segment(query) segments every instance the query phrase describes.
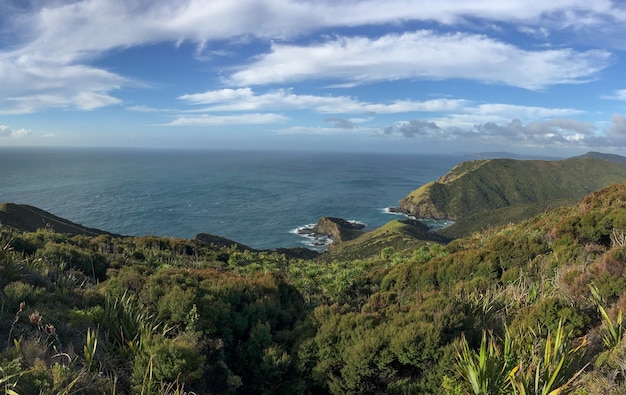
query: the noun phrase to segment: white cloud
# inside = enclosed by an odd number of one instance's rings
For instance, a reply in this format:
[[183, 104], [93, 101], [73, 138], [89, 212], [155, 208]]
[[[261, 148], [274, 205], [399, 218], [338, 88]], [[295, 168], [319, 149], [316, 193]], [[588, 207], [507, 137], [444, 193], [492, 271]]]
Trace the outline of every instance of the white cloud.
[[254, 96], [254, 94], [250, 88], [241, 88], [239, 89], [226, 89], [207, 91], [203, 93], [193, 94], [187, 94], [179, 97], [179, 99], [193, 104], [206, 104], [228, 102], [234, 102], [244, 100], [248, 100]]
[[436, 123], [432, 122], [417, 120], [413, 120], [409, 121], [397, 122], [395, 125], [389, 126], [383, 129], [383, 133], [386, 135], [392, 135], [397, 134], [403, 137], [429, 136], [431, 137], [437, 135], [441, 136], [443, 130]]
[[172, 110], [168, 109], [155, 108], [146, 106], [144, 105], [135, 105], [131, 106], [125, 107], [126, 110], [133, 112], [145, 113], [166, 112], [172, 112]]
[[469, 129], [478, 124], [491, 122], [496, 123], [500, 123], [507, 122], [512, 119], [519, 119], [526, 122], [539, 119], [558, 118], [580, 115], [583, 111], [572, 108], [556, 108], [532, 106], [515, 105], [499, 103], [487, 103], [489, 104], [471, 105], [464, 107], [461, 111], [451, 112], [444, 116], [430, 119], [443, 128], [460, 128]]
[[211, 106], [193, 111], [203, 112], [208, 111], [248, 111], [302, 109], [310, 110], [325, 114], [359, 114], [366, 113], [387, 114], [409, 112], [430, 112], [458, 110], [466, 104], [466, 100], [454, 99], [436, 99], [424, 101], [402, 100], [389, 103], [373, 103], [363, 102], [347, 96], [327, 96], [301, 95], [295, 94], [288, 90], [281, 89], [257, 95], [249, 88], [242, 88], [238, 89], [224, 89], [195, 94], [187, 94], [178, 98], [191, 104], [212, 104]]
[[485, 36], [465, 33], [441, 34], [431, 31], [422, 30], [403, 34], [390, 34], [374, 39], [363, 37], [338, 37], [324, 43], [305, 46], [274, 44], [271, 53], [262, 56], [250, 65], [232, 74], [228, 79], [229, 83], [240, 86], [282, 83], [312, 79], [349, 81], [355, 84], [404, 79], [418, 79], [439, 80], [451, 78], [460, 78], [508, 85], [531, 89], [540, 89], [550, 85], [587, 82], [609, 64], [610, 52], [599, 50], [592, 50], [581, 52], [570, 49], [561, 49], [529, 51]]
[[234, 125], [257, 124], [265, 124], [282, 123], [286, 122], [288, 118], [284, 116], [276, 114], [243, 114], [239, 115], [222, 115], [218, 116], [212, 115], [203, 115], [195, 117], [180, 117], [165, 125], [166, 126], [217, 126]]
[[[227, 1], [186, 0], [173, 2], [169, 0], [140, 1], [110, 0], [58, 0], [27, 2], [0, 2], [0, 33], [12, 40], [0, 50], [0, 114], [28, 113], [47, 108], [75, 108], [85, 110], [121, 103], [112, 92], [134, 82], [129, 78], [89, 64], [115, 50], [170, 41], [174, 46], [187, 41], [197, 44], [197, 57], [202, 58], [205, 53], [236, 53], [229, 48], [214, 48], [213, 42], [244, 42], [249, 38], [287, 40], [299, 40], [321, 29], [378, 25], [402, 26], [404, 22], [423, 21], [451, 24], [477, 20], [493, 26], [502, 23], [514, 23], [531, 31], [569, 28], [577, 30], [587, 26], [601, 26], [603, 33], [623, 24], [626, 12], [608, 0], [504, 1], [481, 0], [460, 2], [456, 0], [343, 0], [249, 0]], [[603, 51], [578, 52], [570, 49], [539, 51], [524, 50], [486, 37], [460, 33], [441, 36], [431, 32], [416, 32], [397, 36], [386, 35], [377, 39], [339, 38], [323, 43], [307, 46], [275, 44], [272, 52], [230, 77], [239, 86], [315, 78], [324, 75], [350, 83], [408, 78], [465, 78], [535, 89], [554, 84], [586, 81], [606, 65], [608, 53]], [[617, 35], [615, 41], [621, 43], [623, 35]]]
[[481, 0], [461, 3], [457, 0], [432, 1], [428, 0], [345, 0], [340, 2], [329, 0], [254, 0], [222, 1], [186, 0], [174, 2], [167, 0], [132, 2], [121, 0], [66, 0], [53, 3], [47, 2], [47, 6], [32, 10], [30, 18], [22, 16], [12, 27], [26, 35], [38, 35], [32, 46], [40, 48], [50, 46], [52, 50], [66, 55], [91, 53], [106, 50], [163, 41], [178, 42], [192, 40], [202, 46], [208, 46], [206, 41], [250, 35], [263, 38], [294, 37], [317, 29], [346, 26], [350, 27], [375, 24], [400, 23], [404, 21], [434, 21], [450, 25], [471, 17], [496, 22], [509, 22], [546, 28], [547, 22], [558, 23], [558, 28], [571, 25], [598, 24], [607, 19], [624, 20], [624, 12], [607, 0], [569, 0], [534, 2], [519, 0], [500, 2]]
[[31, 130], [22, 128], [20, 129], [14, 129], [7, 125], [0, 125], [0, 137], [13, 137], [17, 138], [31, 134]]
[[344, 128], [339, 126], [331, 127], [302, 126], [293, 126], [291, 127], [285, 128], [277, 130], [274, 133], [277, 135], [326, 135], [324, 136], [335, 135], [353, 134], [356, 133], [361, 134], [365, 134], [372, 131], [369, 129]]
[[604, 99], [613, 100], [617, 100], [626, 101], [626, 89], [621, 89], [614, 91], [613, 94], [601, 97]]
[[607, 129], [607, 138], [614, 143], [615, 146], [626, 147], [626, 116], [619, 114], [612, 114], [612, 122], [611, 126]]
[[[255, 111], [273, 111], [308, 110], [322, 114], [371, 114], [372, 116], [360, 119], [352, 118], [346, 120], [352, 123], [364, 123], [374, 119], [373, 115], [394, 114], [417, 112], [424, 113], [443, 113], [447, 115], [431, 119], [443, 128], [455, 127], [460, 128], [472, 128], [475, 124], [490, 122], [505, 122], [511, 119], [520, 119], [526, 121], [538, 119], [557, 118], [579, 115], [584, 111], [572, 108], [556, 108], [495, 103], [474, 104], [470, 100], [439, 98], [423, 101], [404, 100], [387, 103], [378, 103], [364, 102], [348, 96], [328, 96], [298, 95], [289, 90], [278, 90], [257, 94], [250, 88], [225, 89], [181, 96], [179, 99], [195, 105], [211, 104], [211, 106], [185, 112]], [[335, 120], [340, 118], [326, 117]]]
[[127, 82], [125, 78], [109, 72], [88, 66], [59, 64], [55, 61], [38, 59], [26, 55], [16, 56], [12, 54], [0, 54], [0, 85], [2, 92], [0, 99], [0, 114], [21, 114], [30, 113], [47, 108], [75, 108], [83, 110], [91, 110], [96, 108], [120, 103], [120, 100], [112, 96], [108, 92], [118, 88]]
[[561, 117], [582, 114], [581, 110], [570, 108], [558, 108], [531, 106], [514, 105], [498, 103], [492, 103], [488, 104], [482, 104], [472, 108], [469, 112], [481, 116], [492, 114], [508, 117], [531, 118]]

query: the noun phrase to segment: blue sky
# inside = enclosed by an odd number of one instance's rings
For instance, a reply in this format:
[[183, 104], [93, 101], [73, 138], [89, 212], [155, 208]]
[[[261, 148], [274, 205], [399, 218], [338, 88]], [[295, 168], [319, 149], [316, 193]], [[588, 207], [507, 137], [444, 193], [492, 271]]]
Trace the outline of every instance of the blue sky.
[[345, 151], [449, 152], [504, 151], [568, 156], [592, 150], [626, 155], [626, 17], [626, 2], [605, 0], [511, 1], [420, 0], [169, 0], [1, 0], [0, 5], [0, 146], [69, 146], [278, 149], [303, 149]]

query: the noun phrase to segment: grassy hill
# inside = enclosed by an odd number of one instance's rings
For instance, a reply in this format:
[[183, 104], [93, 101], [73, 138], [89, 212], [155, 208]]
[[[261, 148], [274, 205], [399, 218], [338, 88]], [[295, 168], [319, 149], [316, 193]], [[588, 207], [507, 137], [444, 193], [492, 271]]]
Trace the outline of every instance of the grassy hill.
[[57, 216], [33, 206], [23, 204], [7, 203], [0, 203], [0, 224], [12, 227], [19, 230], [34, 232], [41, 228], [48, 228], [59, 233], [64, 233], [72, 235], [79, 235], [96, 236], [102, 234], [111, 234], [108, 232], [83, 226]]
[[451, 236], [466, 235], [475, 231], [528, 218], [543, 211], [565, 204], [571, 204], [593, 191], [626, 180], [626, 164], [595, 157], [578, 157], [554, 161], [501, 159], [479, 160], [462, 162], [436, 181], [422, 186], [401, 200], [398, 211], [421, 218], [448, 219], [458, 221], [454, 226], [441, 233]]
[[372, 231], [361, 234], [357, 238], [338, 243], [333, 243], [327, 252], [323, 253], [318, 259], [324, 261], [362, 259], [369, 258], [380, 255], [383, 250], [390, 252], [399, 252], [416, 250], [428, 243], [438, 243], [443, 244], [449, 242], [449, 238], [430, 232], [430, 228], [418, 221], [414, 220], [394, 220]]

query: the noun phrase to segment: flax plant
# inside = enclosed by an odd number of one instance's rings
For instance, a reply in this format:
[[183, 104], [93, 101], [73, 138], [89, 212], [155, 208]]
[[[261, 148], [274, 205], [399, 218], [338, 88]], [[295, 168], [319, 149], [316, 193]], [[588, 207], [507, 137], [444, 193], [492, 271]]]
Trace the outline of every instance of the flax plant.
[[125, 358], [136, 355], [145, 340], [155, 332], [160, 325], [153, 323], [153, 317], [147, 313], [143, 307], [136, 304], [134, 298], [130, 295], [124, 293], [121, 297], [114, 300], [107, 298], [104, 309], [104, 318], [102, 323], [107, 346]]
[[483, 331], [480, 347], [478, 352], [471, 350], [464, 336], [462, 336], [460, 348], [457, 352], [457, 365], [460, 375], [470, 384], [472, 391], [476, 395], [504, 394], [509, 384], [507, 380], [512, 363], [512, 340], [507, 329], [506, 329], [504, 340], [501, 348], [498, 344], [497, 340], [491, 332], [487, 337], [487, 332]]
[[580, 344], [574, 347], [569, 347], [567, 336], [564, 331], [562, 322], [560, 322], [554, 334], [549, 332], [544, 344], [542, 353], [532, 353], [527, 361], [523, 360], [511, 370], [508, 379], [516, 395], [558, 395], [564, 393], [571, 387], [573, 383], [582, 373], [587, 365], [581, 367], [583, 355], [587, 341], [584, 337]]
[[602, 338], [605, 345], [609, 350], [615, 350], [621, 343], [624, 331], [622, 315], [622, 311], [619, 309], [615, 322], [610, 318], [606, 310], [602, 305], [603, 299], [599, 293], [598, 289], [593, 285], [589, 285], [592, 295], [592, 299], [595, 303], [603, 319], [602, 330]]
[[7, 375], [2, 368], [0, 368], [0, 388], [4, 390], [5, 394], [10, 395], [20, 395], [12, 388], [15, 388], [17, 384], [17, 380], [24, 374], [22, 373]]
[[85, 361], [86, 361], [86, 370], [91, 371], [95, 356], [97, 348], [97, 341], [98, 331], [88, 328], [86, 336], [86, 343], [83, 348]]

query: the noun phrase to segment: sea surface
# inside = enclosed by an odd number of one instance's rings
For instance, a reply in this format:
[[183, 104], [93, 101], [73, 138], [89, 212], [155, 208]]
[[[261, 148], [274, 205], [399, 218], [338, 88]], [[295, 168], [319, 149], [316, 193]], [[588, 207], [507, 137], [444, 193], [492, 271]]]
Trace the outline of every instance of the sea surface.
[[398, 205], [402, 198], [418, 187], [443, 175], [456, 164], [467, 159], [461, 155], [386, 154], [299, 152], [108, 149], [14, 148], [2, 147], [0, 151], [0, 202], [8, 202], [30, 204], [82, 225], [125, 235], [152, 235], [183, 238], [190, 238], [199, 233], [209, 233], [225, 237], [254, 248], [267, 249], [282, 247], [311, 246], [315, 240], [297, 234], [296, 230], [315, 223], [321, 216], [333, 216], [365, 223], [367, 231], [380, 226], [395, 218], [385, 210]]

